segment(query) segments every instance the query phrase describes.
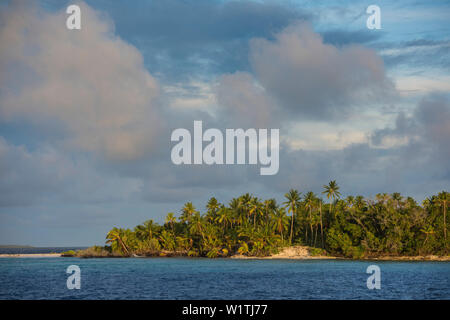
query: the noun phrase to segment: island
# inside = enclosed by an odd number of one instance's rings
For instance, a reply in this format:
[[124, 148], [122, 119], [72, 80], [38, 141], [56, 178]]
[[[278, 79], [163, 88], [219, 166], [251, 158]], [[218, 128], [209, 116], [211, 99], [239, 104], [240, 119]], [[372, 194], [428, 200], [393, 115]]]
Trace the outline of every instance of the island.
[[389, 194], [385, 193], [377, 194], [372, 200], [361, 196], [348, 196], [342, 200], [338, 184], [332, 180], [324, 188], [322, 193], [326, 200], [312, 192], [302, 193], [293, 189], [284, 195], [284, 202], [280, 204], [274, 199], [262, 200], [248, 193], [233, 199], [227, 204], [221, 203], [213, 196], [207, 203], [203, 214], [189, 201], [181, 208], [181, 215], [177, 218], [173, 212], [168, 213], [163, 224], [159, 224], [150, 219], [132, 229], [114, 227], [106, 234], [106, 246], [93, 246], [84, 250], [65, 252], [61, 256], [90, 258], [97, 257], [172, 257], [177, 256], [219, 258], [234, 258], [247, 259], [252, 258], [347, 259], [404, 260], [442, 260], [449, 261], [449, 243], [446, 219], [447, 209], [450, 202], [450, 193], [443, 191], [427, 198], [420, 204], [411, 197], [404, 197], [398, 193]]

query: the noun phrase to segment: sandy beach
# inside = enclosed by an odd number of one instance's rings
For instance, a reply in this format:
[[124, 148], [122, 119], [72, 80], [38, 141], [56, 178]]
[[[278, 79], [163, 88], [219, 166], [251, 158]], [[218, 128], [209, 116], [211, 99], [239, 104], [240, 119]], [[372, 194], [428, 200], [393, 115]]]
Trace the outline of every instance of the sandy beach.
[[0, 258], [50, 258], [61, 257], [61, 254], [59, 253], [46, 253], [44, 254], [0, 254]]
[[[315, 259], [332, 259], [355, 260], [353, 259], [348, 259], [341, 257], [330, 256], [322, 255], [311, 255], [308, 247], [302, 246], [295, 246], [282, 249], [279, 253], [264, 257], [252, 257], [241, 255], [240, 254], [231, 256], [230, 258], [235, 259], [306, 259], [310, 260]], [[425, 256], [384, 256], [369, 258], [365, 258], [360, 260], [369, 260], [384, 261], [450, 261], [450, 256], [445, 256], [427, 255]]]
[[302, 246], [293, 246], [282, 249], [279, 253], [264, 257], [246, 256], [240, 254], [231, 256], [230, 258], [235, 259], [337, 259], [333, 256], [317, 255], [311, 255], [308, 247]]

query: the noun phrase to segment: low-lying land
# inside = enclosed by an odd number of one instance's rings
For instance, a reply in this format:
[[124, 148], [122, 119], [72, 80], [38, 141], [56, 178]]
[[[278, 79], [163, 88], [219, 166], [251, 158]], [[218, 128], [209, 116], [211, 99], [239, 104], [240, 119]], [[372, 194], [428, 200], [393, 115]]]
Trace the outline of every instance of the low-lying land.
[[[122, 258], [137, 257], [141, 258], [160, 257], [189, 257], [188, 252], [175, 252], [164, 250], [157, 252], [150, 252], [139, 255], [135, 254], [128, 256], [110, 253], [102, 247], [95, 246], [84, 250], [70, 251], [59, 253], [33, 254], [0, 254], [0, 258], [44, 258], [67, 257], [90, 258]], [[323, 250], [316, 250], [318, 249], [305, 246], [291, 246], [280, 249], [278, 253], [274, 253], [266, 256], [250, 256], [237, 253], [229, 256], [226, 258], [235, 259], [295, 259], [299, 260], [330, 259], [355, 260], [348, 258], [329, 255]], [[450, 256], [424, 255], [418, 256], [376, 256], [361, 258], [358, 260], [399, 261], [450, 261]]]
[[[163, 224], [148, 220], [132, 229], [114, 228], [106, 234], [106, 247], [94, 247], [82, 252], [77, 252], [76, 256], [88, 257], [133, 256], [183, 256], [217, 258], [235, 257], [258, 258], [325, 258], [335, 257], [359, 260], [364, 259], [389, 260], [445, 260], [450, 252], [450, 236], [446, 219], [447, 209], [450, 203], [450, 193], [444, 191], [428, 198], [420, 204], [410, 197], [405, 198], [398, 193], [388, 194], [378, 194], [374, 199], [350, 196], [344, 199], [340, 199], [339, 185], [333, 180], [323, 188], [327, 201], [312, 192], [303, 195], [295, 189], [285, 194], [285, 200], [281, 205], [274, 199], [263, 200], [247, 193], [224, 204], [213, 197], [209, 200], [203, 214], [190, 202], [186, 203], [177, 217], [174, 213], [168, 213]], [[308, 255], [302, 247], [308, 247]]]
[[[357, 259], [348, 258], [341, 256], [335, 256], [327, 254], [325, 250], [319, 250], [316, 248], [305, 246], [288, 246], [290, 247], [281, 248], [279, 252], [264, 256], [250, 256], [237, 253], [223, 258], [238, 259], [291, 259], [304, 260], [327, 259], [331, 260], [335, 259], [348, 260], [361, 260], [400, 261], [450, 261], [450, 256], [425, 255], [415, 256], [378, 256], [364, 257]], [[156, 252], [148, 252], [144, 254], [134, 254], [127, 256], [114, 254], [101, 247], [92, 247], [85, 250], [81, 250], [74, 252], [67, 252], [60, 255], [62, 257], [96, 258], [130, 258], [173, 257], [190, 257], [187, 251], [171, 251], [163, 250]]]
[[44, 254], [0, 254], [0, 258], [47, 258], [60, 257], [63, 255], [60, 253], [46, 253]]
[[334, 180], [323, 187], [326, 201], [312, 192], [303, 195], [295, 189], [285, 194], [285, 201], [279, 205], [275, 199], [262, 200], [248, 193], [233, 199], [227, 204], [221, 203], [213, 197], [207, 203], [205, 212], [201, 213], [191, 202], [185, 204], [179, 217], [172, 213], [168, 213], [163, 224], [148, 220], [132, 229], [113, 228], [106, 234], [106, 246], [94, 246], [84, 250], [64, 252], [61, 256], [89, 258], [94, 257], [170, 257], [177, 256], [219, 258], [286, 259], [334, 259], [419, 261], [423, 260], [448, 261], [450, 250], [450, 236], [447, 221], [447, 210], [450, 203], [450, 193], [444, 191], [428, 198], [420, 204], [410, 197], [405, 198], [398, 193], [388, 194], [378, 194], [373, 200], [359, 196], [340, 199], [339, 187]]

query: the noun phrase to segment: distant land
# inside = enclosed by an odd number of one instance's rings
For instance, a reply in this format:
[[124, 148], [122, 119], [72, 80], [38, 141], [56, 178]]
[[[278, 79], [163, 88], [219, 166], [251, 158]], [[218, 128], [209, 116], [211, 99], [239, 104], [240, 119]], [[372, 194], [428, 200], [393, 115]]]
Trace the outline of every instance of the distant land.
[[25, 245], [0, 245], [0, 248], [33, 248], [33, 246]]

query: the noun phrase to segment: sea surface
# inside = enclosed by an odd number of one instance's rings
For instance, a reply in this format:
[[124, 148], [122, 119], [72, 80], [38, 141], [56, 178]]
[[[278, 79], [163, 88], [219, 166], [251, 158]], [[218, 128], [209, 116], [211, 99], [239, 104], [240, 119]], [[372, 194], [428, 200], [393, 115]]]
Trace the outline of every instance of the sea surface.
[[[250, 260], [187, 258], [114, 258], [92, 259], [66, 258], [0, 258], [0, 299], [450, 299], [450, 262], [383, 262], [328, 260]], [[381, 289], [368, 290], [366, 282], [370, 274], [366, 273], [367, 267], [372, 264], [379, 265], [381, 272]], [[69, 276], [65, 271], [69, 265], [77, 265], [80, 269], [81, 288], [69, 290], [66, 283]]]

